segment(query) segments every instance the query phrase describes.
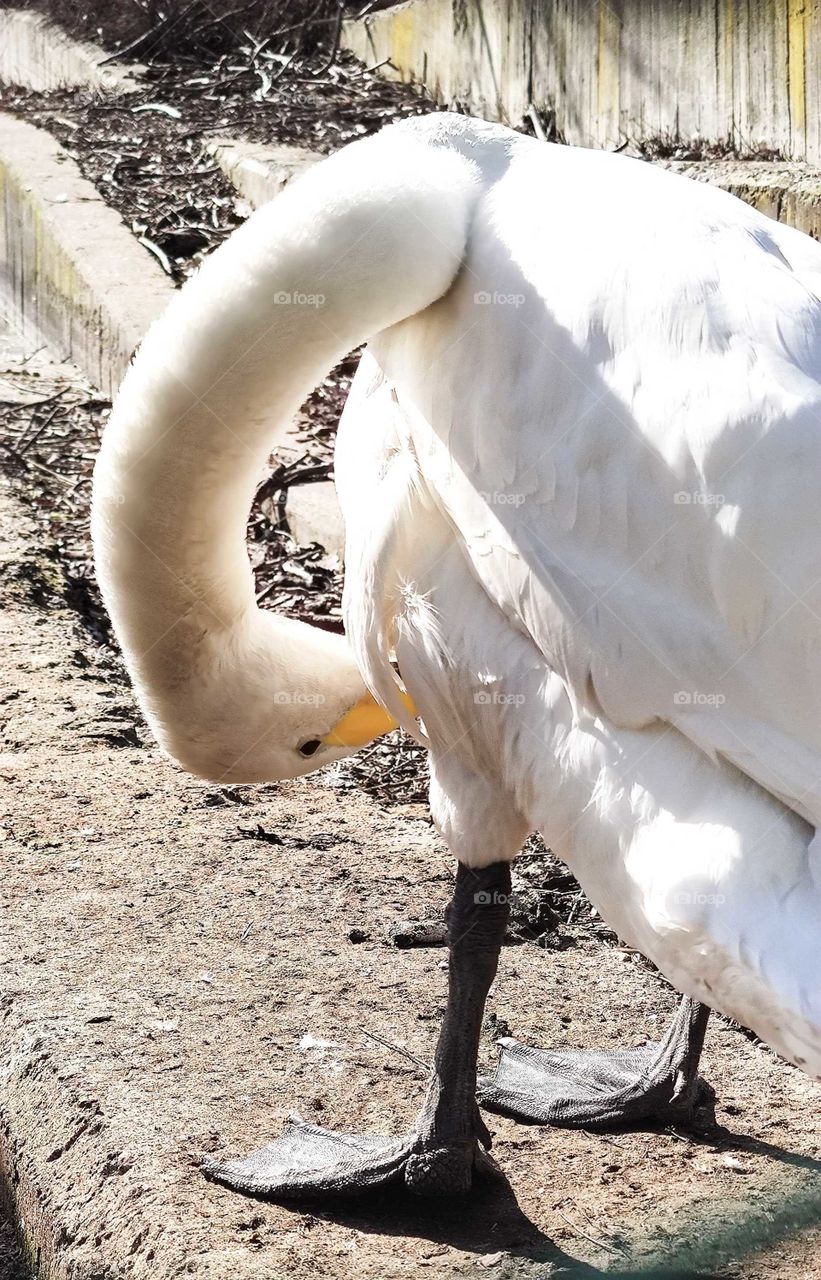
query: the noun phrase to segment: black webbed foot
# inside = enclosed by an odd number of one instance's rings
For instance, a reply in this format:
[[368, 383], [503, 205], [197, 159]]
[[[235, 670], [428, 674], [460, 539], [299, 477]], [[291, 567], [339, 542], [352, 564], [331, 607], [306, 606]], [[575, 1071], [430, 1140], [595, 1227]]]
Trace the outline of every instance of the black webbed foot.
[[685, 998], [662, 1042], [625, 1050], [548, 1051], [529, 1047], [509, 1038], [500, 1041], [500, 1055], [495, 1076], [480, 1081], [477, 1097], [481, 1105], [519, 1119], [565, 1127], [626, 1125], [654, 1121], [687, 1123], [708, 1088], [696, 1073], [709, 1009]]
[[439, 1147], [415, 1132], [401, 1139], [340, 1133], [294, 1119], [289, 1122], [280, 1138], [244, 1158], [224, 1162], [210, 1161], [203, 1166], [207, 1176], [238, 1191], [275, 1198], [296, 1199], [354, 1196], [373, 1189], [403, 1182], [409, 1190], [418, 1195], [451, 1195], [469, 1192], [474, 1174], [499, 1173], [496, 1164], [477, 1140]]

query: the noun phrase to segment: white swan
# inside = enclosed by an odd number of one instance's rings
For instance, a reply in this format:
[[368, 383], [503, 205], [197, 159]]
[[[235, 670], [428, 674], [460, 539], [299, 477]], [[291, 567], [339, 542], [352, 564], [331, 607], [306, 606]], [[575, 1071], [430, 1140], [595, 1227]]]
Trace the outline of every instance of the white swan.
[[[256, 1155], [215, 1170], [232, 1185], [284, 1194], [367, 1186], [402, 1175], [415, 1190], [464, 1188], [488, 1141], [473, 1100], [479, 1020], [504, 927], [509, 863], [532, 828], [569, 864], [606, 920], [690, 998], [651, 1063], [540, 1055], [511, 1045], [485, 1099], [518, 1113], [572, 1121], [626, 1117], [692, 1101], [706, 1003], [736, 1018], [805, 1071], [821, 1076], [821, 862], [815, 832], [821, 812], [821, 247], [719, 191], [620, 156], [547, 145], [472, 119], [440, 114], [394, 126], [324, 162], [256, 214], [208, 261], [150, 332], [121, 388], [94, 479], [94, 534], [100, 583], [144, 709], [163, 747], [196, 774], [226, 782], [292, 777], [345, 754], [397, 721], [420, 733], [391, 665], [394, 653], [430, 745], [432, 815], [460, 864], [451, 918], [450, 999], [424, 1115], [406, 1140], [362, 1140], [300, 1127]], [[371, 337], [345, 411], [337, 448], [337, 483], [346, 521], [346, 640], [258, 610], [244, 544], [246, 514], [273, 435], [339, 356]]]

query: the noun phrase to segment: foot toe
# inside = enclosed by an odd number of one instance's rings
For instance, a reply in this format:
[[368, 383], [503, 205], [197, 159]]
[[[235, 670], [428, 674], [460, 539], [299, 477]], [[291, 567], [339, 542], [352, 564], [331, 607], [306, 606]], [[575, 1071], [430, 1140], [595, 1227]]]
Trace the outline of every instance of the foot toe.
[[572, 1128], [660, 1122], [687, 1123], [708, 1086], [698, 1078], [679, 1087], [679, 1071], [659, 1054], [659, 1045], [621, 1050], [550, 1051], [532, 1048], [506, 1037], [500, 1044], [500, 1053], [495, 1076], [479, 1079], [477, 1097], [482, 1106], [521, 1120]]
[[209, 1178], [244, 1193], [283, 1198], [308, 1198], [314, 1195], [354, 1195], [399, 1179], [407, 1152], [407, 1144], [400, 1140], [383, 1137], [339, 1133], [299, 1121], [290, 1121], [280, 1138], [245, 1157], [228, 1161], [205, 1161], [202, 1172]]

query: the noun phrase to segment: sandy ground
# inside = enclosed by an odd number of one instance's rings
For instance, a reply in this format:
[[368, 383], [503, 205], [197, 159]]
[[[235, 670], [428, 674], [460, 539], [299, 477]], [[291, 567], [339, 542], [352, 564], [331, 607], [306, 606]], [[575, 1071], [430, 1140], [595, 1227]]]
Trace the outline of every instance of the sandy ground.
[[[441, 950], [396, 951], [384, 938], [389, 924], [446, 903], [451, 861], [423, 818], [337, 791], [322, 777], [276, 787], [224, 791], [196, 783], [133, 738], [134, 710], [127, 692], [111, 680], [58, 595], [59, 549], [42, 548], [12, 493], [2, 491], [0, 695], [4, 738], [0, 753], [0, 1153], [47, 1274], [78, 1280], [184, 1276], [245, 1280], [323, 1275], [388, 1280], [414, 1276], [601, 1276], [808, 1277], [821, 1271], [821, 1088], [716, 1018], [708, 1034], [703, 1070], [718, 1093], [715, 1125], [704, 1115], [695, 1131], [569, 1132], [488, 1118], [508, 1184], [482, 1186], [466, 1204], [422, 1204], [397, 1193], [312, 1211], [247, 1200], [203, 1180], [197, 1166], [205, 1153], [241, 1151], [270, 1139], [293, 1108], [326, 1125], [396, 1133], [408, 1125], [424, 1089], [424, 1071], [368, 1033], [429, 1062], [446, 989]], [[638, 1043], [658, 1033], [676, 998], [639, 959], [580, 933], [569, 950], [549, 954], [532, 945], [506, 948], [488, 1008], [522, 1039], [555, 1046]], [[481, 1052], [487, 1067], [495, 1056], [489, 1029]]]

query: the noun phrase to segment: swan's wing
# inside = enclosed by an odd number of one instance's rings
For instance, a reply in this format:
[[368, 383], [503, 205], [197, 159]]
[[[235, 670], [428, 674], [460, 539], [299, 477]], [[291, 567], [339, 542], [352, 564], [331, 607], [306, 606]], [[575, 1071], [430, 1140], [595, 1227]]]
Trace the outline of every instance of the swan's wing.
[[549, 148], [525, 155], [489, 193], [478, 214], [466, 267], [451, 294], [429, 311], [379, 338], [376, 351], [408, 415], [422, 475], [465, 548], [471, 568], [495, 603], [562, 676], [579, 715], [602, 712], [617, 725], [675, 724], [707, 752], [720, 752], [815, 823], [821, 821], [821, 306], [821, 248], [798, 233], [786, 231], [725, 194], [618, 157]]

